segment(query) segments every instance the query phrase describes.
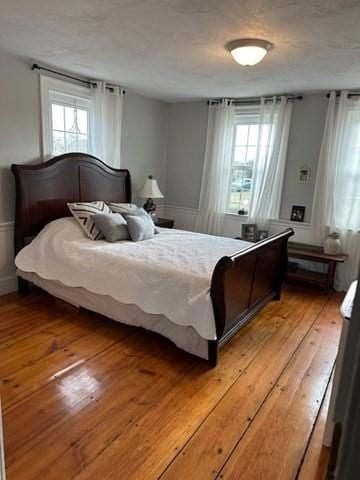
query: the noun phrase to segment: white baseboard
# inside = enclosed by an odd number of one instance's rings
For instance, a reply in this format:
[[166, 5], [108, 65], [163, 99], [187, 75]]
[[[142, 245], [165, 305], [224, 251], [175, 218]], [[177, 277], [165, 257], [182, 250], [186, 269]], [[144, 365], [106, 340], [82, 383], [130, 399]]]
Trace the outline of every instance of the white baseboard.
[[3, 277], [0, 278], [0, 295], [4, 295], [13, 292], [17, 290], [17, 277], [18, 276], [14, 275], [13, 276]]
[[17, 281], [15, 272], [13, 240], [14, 230], [14, 222], [2, 222], [0, 225], [0, 296], [17, 290]]

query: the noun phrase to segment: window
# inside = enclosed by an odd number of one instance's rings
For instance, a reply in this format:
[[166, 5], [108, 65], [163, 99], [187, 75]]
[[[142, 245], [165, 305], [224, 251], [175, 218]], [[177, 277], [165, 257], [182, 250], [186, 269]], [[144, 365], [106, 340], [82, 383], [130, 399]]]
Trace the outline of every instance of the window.
[[249, 207], [252, 184], [253, 172], [254, 164], [256, 156], [258, 137], [258, 115], [245, 115], [237, 117], [234, 127], [234, 140], [230, 192], [228, 206], [228, 211], [236, 213], [240, 211], [246, 214]]
[[261, 134], [261, 138], [259, 141], [259, 113], [254, 113], [237, 114], [234, 125], [234, 132], [232, 166], [229, 192], [228, 209], [229, 213], [238, 213], [246, 215], [250, 205], [253, 180], [253, 175], [255, 162], [258, 154], [258, 158], [267, 153], [267, 149], [273, 145], [270, 137], [270, 144], [268, 145], [268, 137], [274, 133], [269, 131], [270, 125], [264, 125]]
[[45, 159], [68, 152], [81, 152], [90, 153], [92, 149], [93, 115], [93, 102], [90, 90], [87, 88], [41, 75], [41, 90], [43, 137], [43, 154]]
[[90, 152], [90, 123], [91, 101], [82, 98], [65, 95], [54, 91], [50, 91], [49, 96], [51, 112], [50, 111], [51, 129], [51, 155], [59, 155], [68, 152]]

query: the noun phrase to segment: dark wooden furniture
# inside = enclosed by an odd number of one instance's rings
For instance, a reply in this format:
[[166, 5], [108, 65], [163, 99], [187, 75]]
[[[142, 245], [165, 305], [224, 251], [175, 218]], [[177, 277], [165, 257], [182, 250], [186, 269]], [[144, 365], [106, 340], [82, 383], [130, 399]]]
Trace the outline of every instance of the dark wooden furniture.
[[[60, 156], [39, 165], [12, 165], [12, 170], [15, 176], [16, 190], [15, 249], [16, 253], [49, 222], [61, 217], [71, 216], [67, 206], [67, 202], [100, 200], [116, 202], [131, 202], [130, 173], [126, 170], [115, 170], [91, 155], [75, 153]], [[285, 279], [287, 270], [287, 248], [288, 238], [294, 234], [291, 228], [272, 236], [237, 253], [219, 259], [212, 276], [210, 294], [212, 301], [216, 326], [217, 340], [209, 341], [209, 361], [216, 366], [219, 348], [224, 344], [268, 302], [273, 299], [279, 300], [282, 284]], [[19, 287], [24, 293], [27, 289], [27, 282], [20, 279]]]
[[329, 292], [333, 285], [336, 266], [337, 263], [343, 263], [348, 257], [346, 254], [330, 255], [324, 253], [322, 247], [319, 247], [305, 244], [295, 243], [289, 243], [288, 254], [289, 258], [300, 259], [328, 265], [326, 273], [311, 271], [299, 266], [295, 271], [289, 271], [287, 275], [287, 279], [316, 285], [324, 289], [325, 292]]
[[163, 228], [173, 228], [174, 224], [174, 220], [170, 219], [161, 218], [157, 218], [154, 223], [155, 223], [156, 226]]

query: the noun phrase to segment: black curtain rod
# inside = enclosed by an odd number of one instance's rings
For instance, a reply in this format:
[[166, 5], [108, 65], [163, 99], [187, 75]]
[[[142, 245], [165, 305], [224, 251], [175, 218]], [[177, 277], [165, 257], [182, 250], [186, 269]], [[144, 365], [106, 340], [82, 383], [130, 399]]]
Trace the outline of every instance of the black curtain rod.
[[[234, 99], [233, 102], [235, 106], [238, 105], [260, 104], [261, 100], [260, 96], [259, 98], [249, 99]], [[289, 101], [300, 100], [298, 101], [303, 100], [303, 95], [299, 95], [297, 96], [287, 96], [287, 100]], [[222, 99], [210, 99], [212, 100], [208, 100], [207, 104], [216, 104], [221, 103]], [[271, 101], [273, 98], [273, 96], [267, 96], [266, 98], [265, 96], [265, 101]], [[277, 95], [274, 96], [278, 99], [279, 101], [281, 96]], [[233, 99], [227, 99], [228, 103], [229, 102]]]
[[[360, 92], [358, 93], [348, 93], [348, 98], [350, 98], [360, 96]], [[340, 96], [340, 92], [336, 91], [336, 97], [339, 97]], [[326, 96], [328, 98], [330, 98], [330, 93], [327, 93]]]
[[[86, 84], [89, 88], [92, 87], [97, 88], [97, 83], [86, 80], [60, 72], [46, 67], [40, 66], [35, 63], [31, 66], [31, 70], [42, 70], [67, 78]], [[114, 87], [110, 86], [106, 86], [106, 89], [112, 92], [114, 91]], [[125, 93], [125, 90], [122, 89], [122, 92]]]

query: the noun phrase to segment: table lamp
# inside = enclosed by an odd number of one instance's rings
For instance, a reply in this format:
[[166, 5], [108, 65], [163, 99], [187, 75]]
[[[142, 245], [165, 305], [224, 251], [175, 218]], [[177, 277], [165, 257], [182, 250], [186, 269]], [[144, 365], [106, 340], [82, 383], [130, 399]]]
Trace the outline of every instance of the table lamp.
[[147, 199], [143, 207], [145, 211], [153, 216], [156, 216], [156, 205], [153, 201], [153, 198], [164, 198], [164, 196], [160, 190], [156, 179], [154, 179], [152, 175], [149, 175], [139, 193], [139, 196]]

